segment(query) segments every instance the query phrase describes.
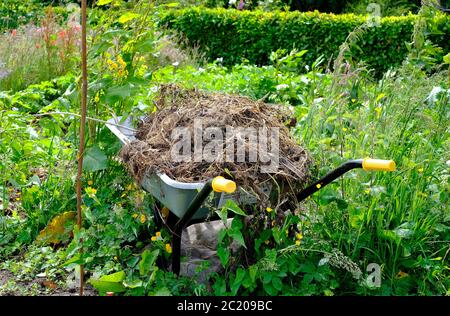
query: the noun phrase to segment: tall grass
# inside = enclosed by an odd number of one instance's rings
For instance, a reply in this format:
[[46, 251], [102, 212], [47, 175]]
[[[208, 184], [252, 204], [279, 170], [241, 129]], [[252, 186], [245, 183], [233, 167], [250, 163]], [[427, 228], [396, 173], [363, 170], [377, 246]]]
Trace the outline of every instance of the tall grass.
[[7, 32], [0, 35], [0, 91], [7, 90], [17, 91], [23, 89], [29, 85], [51, 79], [64, 74], [72, 70], [77, 63], [78, 56], [79, 39], [80, 27], [75, 23], [70, 23], [64, 26], [60, 25], [60, 17], [56, 16], [50, 7], [46, 12], [46, 16], [42, 21], [40, 26], [29, 24]]
[[[346, 176], [341, 182], [333, 184], [329, 189], [320, 191], [315, 200], [322, 207], [316, 207], [312, 204], [310, 233], [318, 239], [327, 240], [364, 267], [373, 262], [381, 265], [385, 282], [380, 290], [384, 294], [406, 294], [413, 291], [423, 295], [437, 292], [446, 294], [449, 284], [445, 273], [449, 239], [448, 230], [449, 213], [448, 202], [448, 171], [450, 124], [449, 106], [450, 102], [450, 92], [446, 71], [437, 71], [432, 75], [428, 75], [414, 62], [406, 61], [402, 67], [395, 72], [389, 72], [378, 82], [373, 81], [366, 70], [354, 64], [346, 57], [353, 38], [364, 35], [363, 27], [348, 38], [349, 43], [343, 45], [332, 74], [333, 82], [322, 99], [314, 93], [305, 98], [309, 111], [300, 121], [297, 131], [314, 155], [319, 166], [320, 174], [326, 173], [330, 168], [347, 159], [370, 157], [396, 160], [398, 171], [391, 173], [372, 173], [356, 172]], [[422, 49], [422, 45], [415, 44], [416, 50]], [[417, 54], [413, 51], [410, 55], [416, 58]], [[338, 200], [342, 203], [329, 202]]]

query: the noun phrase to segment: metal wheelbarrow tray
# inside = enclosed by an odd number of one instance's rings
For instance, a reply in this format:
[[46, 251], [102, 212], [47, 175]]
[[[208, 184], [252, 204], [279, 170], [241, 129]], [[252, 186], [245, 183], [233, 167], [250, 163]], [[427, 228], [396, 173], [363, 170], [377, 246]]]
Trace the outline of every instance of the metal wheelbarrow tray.
[[[231, 199], [240, 204], [255, 204], [256, 198], [241, 189], [237, 192], [235, 183], [222, 177], [216, 177], [204, 183], [186, 183], [177, 181], [162, 173], [146, 175], [140, 184], [143, 189], [153, 195], [163, 206], [167, 207], [174, 216], [169, 216], [165, 224], [172, 233], [173, 242], [172, 269], [174, 273], [179, 274], [180, 266], [180, 247], [182, 230], [191, 223], [205, 221], [211, 209], [202, 204], [210, 197], [213, 190], [212, 207], [221, 208], [227, 200]], [[329, 173], [300, 192], [296, 194], [297, 201], [302, 201], [347, 172], [356, 168], [361, 168], [367, 171], [395, 171], [395, 162], [391, 160], [385, 160], [366, 158], [346, 161], [340, 166]], [[116, 117], [107, 121], [106, 125], [119, 139], [124, 145], [135, 139], [133, 125], [134, 120], [138, 120], [143, 117], [131, 118]], [[155, 220], [158, 226], [162, 226], [161, 214], [155, 210]]]
[[[188, 206], [194, 198], [206, 184], [201, 182], [192, 183], [180, 182], [173, 179], [163, 173], [145, 175], [140, 184], [143, 189], [151, 194], [161, 203], [179, 218], [182, 218], [186, 213]], [[126, 144], [136, 139], [133, 130], [133, 121], [142, 119], [143, 117], [134, 118], [130, 117], [124, 118], [118, 117], [109, 120], [107, 126], [111, 131], [114, 134], [118, 137], [122, 144]], [[247, 192], [238, 189], [238, 192], [229, 193], [225, 192], [215, 192], [212, 202], [213, 207], [220, 208], [225, 204], [227, 200], [234, 200], [235, 202], [248, 205], [256, 203], [256, 198]], [[206, 218], [210, 212], [210, 207], [200, 207], [193, 215], [192, 219], [199, 220]]]

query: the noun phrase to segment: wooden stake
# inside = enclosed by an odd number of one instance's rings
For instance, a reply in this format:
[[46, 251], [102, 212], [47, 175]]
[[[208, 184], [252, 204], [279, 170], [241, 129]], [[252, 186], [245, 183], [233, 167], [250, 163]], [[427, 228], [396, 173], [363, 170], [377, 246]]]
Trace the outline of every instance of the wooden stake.
[[[82, 213], [81, 209], [82, 203], [82, 191], [81, 187], [83, 164], [83, 159], [85, 143], [86, 111], [87, 113], [87, 60], [86, 27], [87, 5], [86, 0], [82, 0], [81, 16], [82, 22], [82, 50], [81, 54], [82, 60], [82, 82], [81, 105], [80, 134], [80, 140], [78, 156], [78, 166], [76, 184], [77, 206], [77, 225], [80, 230], [82, 227]], [[84, 283], [84, 265], [80, 264], [80, 274], [79, 295], [83, 297]], [[80, 257], [83, 255], [83, 250], [81, 246], [80, 253]], [[82, 240], [79, 241], [82, 245]]]

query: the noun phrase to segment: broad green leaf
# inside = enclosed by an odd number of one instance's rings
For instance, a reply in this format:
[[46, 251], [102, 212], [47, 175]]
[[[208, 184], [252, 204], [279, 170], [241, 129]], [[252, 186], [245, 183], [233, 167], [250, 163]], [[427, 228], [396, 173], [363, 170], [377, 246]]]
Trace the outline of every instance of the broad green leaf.
[[444, 63], [449, 64], [450, 64], [450, 53], [449, 53], [443, 57], [443, 59]]
[[129, 12], [124, 14], [118, 19], [118, 22], [123, 24], [132, 20], [140, 16], [140, 14]]
[[281, 291], [282, 287], [282, 282], [280, 278], [276, 277], [272, 279], [272, 283], [273, 287], [279, 291]]
[[90, 279], [89, 281], [99, 292], [103, 293], [108, 292], [112, 292], [117, 293], [124, 292], [126, 289], [122, 282], [125, 278], [125, 273], [123, 270], [118, 272], [100, 277], [98, 280], [94, 279]]
[[265, 273], [264, 275], [263, 273], [263, 277], [262, 281], [264, 284], [269, 283], [271, 282], [273, 275], [270, 273]]
[[314, 273], [316, 269], [314, 264], [312, 262], [308, 261], [305, 263], [300, 265], [300, 269], [299, 269], [301, 272], [310, 274]]
[[272, 234], [276, 243], [279, 244], [280, 242], [281, 237], [281, 233], [279, 229], [276, 227], [275, 226], [272, 230]]
[[230, 237], [232, 237], [237, 243], [245, 248], [246, 248], [245, 242], [242, 234], [241, 231], [234, 229], [230, 229], [228, 233]]
[[258, 253], [260, 251], [260, 247], [262, 243], [268, 240], [272, 235], [272, 231], [270, 229], [266, 229], [268, 230], [265, 230], [261, 233], [259, 238], [255, 240], [255, 249]]
[[139, 263], [139, 271], [141, 276], [147, 275], [149, 272], [153, 270], [153, 267], [156, 260], [159, 254], [159, 249], [157, 249], [150, 252], [149, 250], [145, 250], [142, 254], [142, 258], [140, 262]]
[[125, 278], [125, 273], [123, 270], [112, 274], [106, 275], [103, 276], [98, 279], [98, 281], [109, 282], [122, 282]]
[[229, 210], [236, 214], [244, 216], [248, 216], [247, 215], [243, 210], [242, 211], [239, 207], [233, 200], [227, 200], [224, 207], [228, 210]]
[[121, 283], [117, 282], [110, 282], [91, 279], [90, 278], [89, 283], [101, 293], [111, 292], [118, 293], [125, 292], [126, 290], [125, 286]]
[[114, 0], [100, 0], [97, 2], [97, 6], [101, 6], [106, 5], [112, 2]]
[[125, 287], [133, 289], [136, 288], [144, 286], [142, 280], [136, 279], [137, 280], [128, 281], [124, 281], [123, 284]]
[[227, 235], [227, 231], [226, 229], [222, 229], [219, 231], [218, 238], [218, 243], [220, 244], [228, 234]]
[[166, 7], [171, 8], [177, 7], [181, 4], [177, 2], [171, 2], [173, 3], [169, 3], [165, 4]]
[[63, 267], [68, 266], [72, 264], [82, 264], [84, 260], [81, 258], [79, 254], [76, 255], [62, 264]]
[[168, 288], [167, 287], [163, 287], [163, 288], [158, 289], [154, 292], [151, 295], [149, 292], [149, 297], [150, 295], [153, 296], [172, 296], [172, 294]]
[[271, 283], [267, 283], [269, 284], [264, 284], [264, 289], [269, 295], [273, 296], [277, 295], [278, 291], [275, 289]]
[[228, 263], [230, 254], [230, 251], [227, 249], [223, 247], [218, 247], [217, 254], [218, 255], [220, 260], [223, 267], [226, 267]]
[[257, 265], [253, 265], [249, 267], [249, 275], [253, 283], [254, 282], [255, 282], [258, 270], [258, 266]]
[[397, 242], [399, 242], [401, 239], [394, 231], [390, 230], [382, 230], [380, 236], [386, 239], [391, 240]]
[[232, 294], [232, 295], [236, 295], [239, 289], [240, 288], [246, 274], [244, 269], [240, 268], [238, 268], [236, 272], [236, 275], [231, 286], [230, 287]]
[[92, 172], [106, 169], [107, 167], [107, 157], [104, 153], [99, 147], [95, 146], [88, 148], [85, 152], [83, 160], [83, 170], [87, 171], [88, 172]]
[[221, 210], [215, 211], [216, 213], [222, 221], [225, 226], [226, 226], [227, 223], [227, 219], [228, 213], [226, 208], [222, 208]]
[[128, 84], [121, 86], [114, 86], [108, 89], [105, 94], [104, 98], [107, 103], [112, 104], [118, 101], [124, 100], [129, 97], [134, 93], [136, 92], [138, 88], [137, 87], [133, 85], [128, 83]]

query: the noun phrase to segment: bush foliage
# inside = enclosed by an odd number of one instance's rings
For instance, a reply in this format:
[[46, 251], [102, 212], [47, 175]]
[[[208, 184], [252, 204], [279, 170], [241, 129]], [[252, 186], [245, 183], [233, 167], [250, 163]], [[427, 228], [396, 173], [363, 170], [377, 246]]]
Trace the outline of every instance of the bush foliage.
[[[224, 63], [229, 65], [247, 61], [260, 65], [267, 64], [271, 52], [280, 49], [294, 49], [308, 51], [304, 58], [309, 65], [321, 55], [328, 59], [338, 54], [339, 46], [343, 43], [350, 32], [367, 21], [367, 17], [348, 14], [343, 15], [325, 14], [317, 12], [257, 12], [217, 9], [190, 8], [170, 11], [162, 17], [160, 24], [183, 34], [191, 45], [197, 45], [206, 53], [206, 57], [211, 60], [223, 58]], [[400, 17], [385, 17], [380, 20], [378, 26], [371, 27], [359, 41], [352, 48], [351, 52], [354, 58], [365, 62], [371, 67], [380, 72], [399, 65], [405, 58], [408, 52], [406, 42], [410, 41], [416, 16], [411, 15]], [[447, 51], [450, 49], [449, 32], [450, 18], [444, 15], [438, 15], [428, 22], [431, 41]]]

